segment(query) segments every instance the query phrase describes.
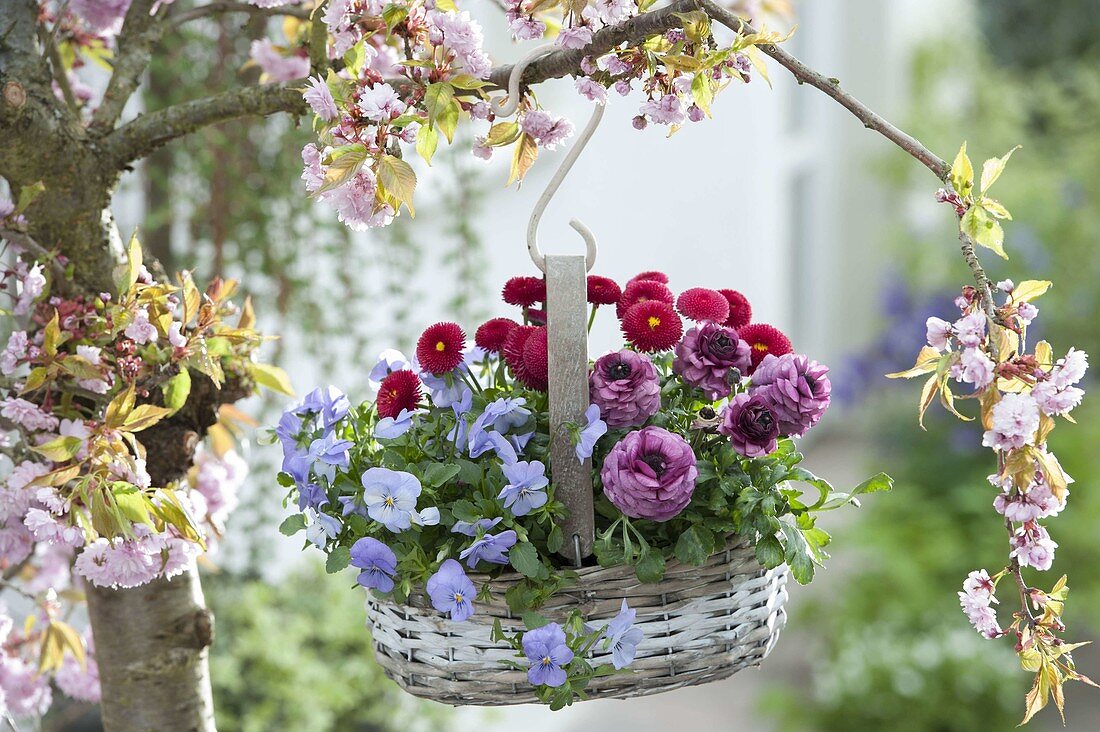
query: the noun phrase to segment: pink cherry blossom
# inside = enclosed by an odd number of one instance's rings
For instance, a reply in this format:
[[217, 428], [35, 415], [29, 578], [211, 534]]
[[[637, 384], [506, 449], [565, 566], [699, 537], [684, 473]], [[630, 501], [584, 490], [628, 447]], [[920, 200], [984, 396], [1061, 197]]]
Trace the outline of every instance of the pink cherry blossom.
[[1058, 544], [1051, 539], [1046, 529], [1033, 521], [1017, 529], [1010, 540], [1010, 544], [1013, 548], [1009, 556], [1016, 558], [1021, 567], [1033, 567], [1040, 571], [1047, 571], [1052, 565], [1055, 552]]
[[1021, 447], [1032, 442], [1039, 425], [1040, 413], [1036, 401], [1029, 394], [1008, 393], [992, 409], [992, 429], [986, 431], [983, 436], [983, 445], [1002, 451]]
[[290, 55], [285, 55], [276, 48], [270, 39], [265, 38], [252, 41], [250, 48], [250, 57], [262, 70], [271, 81], [280, 82], [286, 82], [301, 79], [307, 76], [309, 72], [310, 64], [308, 57], [296, 54]]
[[523, 115], [520, 121], [520, 126], [523, 132], [530, 136], [540, 146], [552, 151], [557, 145], [572, 136], [574, 128], [571, 122], [563, 117], [555, 115], [545, 110], [530, 110]]
[[981, 311], [972, 313], [961, 318], [954, 323], [955, 336], [963, 346], [972, 347], [979, 346], [985, 337], [986, 327], [986, 315]]
[[38, 431], [54, 431], [58, 426], [58, 419], [50, 413], [43, 410], [36, 405], [24, 399], [17, 397], [8, 397], [0, 402], [0, 416], [31, 432]]
[[949, 339], [952, 333], [952, 325], [946, 321], [936, 317], [929, 317], [926, 322], [927, 340], [928, 344], [937, 350], [942, 351], [948, 347]]
[[309, 78], [309, 85], [303, 93], [303, 97], [318, 117], [327, 122], [334, 121], [340, 114], [331, 92], [324, 80], [318, 76]]
[[656, 100], [651, 99], [642, 105], [641, 113], [656, 123], [670, 125], [681, 124], [686, 116], [683, 103], [675, 94], [666, 94]]
[[140, 345], [157, 342], [158, 334], [156, 327], [150, 322], [147, 308], [142, 307], [135, 312], [133, 321], [128, 325], [124, 331], [124, 335]]
[[405, 103], [401, 101], [396, 91], [387, 83], [378, 83], [374, 87], [363, 90], [358, 101], [358, 107], [365, 117], [376, 122], [387, 122], [401, 115], [406, 109]]

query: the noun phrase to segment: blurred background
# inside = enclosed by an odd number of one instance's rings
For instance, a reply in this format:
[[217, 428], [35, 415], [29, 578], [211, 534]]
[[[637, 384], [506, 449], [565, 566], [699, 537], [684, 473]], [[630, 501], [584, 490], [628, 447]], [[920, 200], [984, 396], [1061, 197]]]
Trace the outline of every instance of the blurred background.
[[[350, 575], [325, 576], [319, 555], [278, 534], [283, 490], [273, 480], [278, 448], [244, 446], [251, 476], [204, 587], [219, 624], [212, 665], [220, 730], [546, 730], [666, 730], [673, 724], [720, 730], [1010, 730], [1019, 721], [1028, 684], [1007, 644], [981, 641], [959, 610], [955, 594], [969, 569], [1000, 566], [1007, 550], [985, 478], [992, 469], [977, 430], [935, 412], [922, 433], [915, 419], [916, 384], [888, 382], [882, 374], [909, 366], [923, 339], [925, 317], [951, 313], [950, 300], [969, 276], [957, 249], [952, 211], [934, 202], [935, 178], [814, 90], [800, 87], [773, 65], [771, 89], [761, 77], [719, 96], [710, 120], [689, 126], [667, 141], [658, 129], [636, 132], [629, 123], [641, 100], [613, 96], [602, 127], [543, 219], [543, 248], [565, 252], [580, 245], [565, 223], [575, 215], [595, 230], [602, 246], [595, 271], [622, 281], [644, 268], [666, 270], [675, 286], [734, 287], [748, 295], [758, 319], [790, 333], [797, 349], [832, 365], [837, 401], [807, 449], [809, 467], [843, 487], [878, 469], [896, 477], [896, 489], [825, 523], [835, 536], [832, 562], [810, 588], [793, 588], [789, 627], [766, 665], [721, 683], [628, 702], [590, 702], [555, 714], [538, 707], [453, 710], [406, 697], [373, 666], [362, 601]], [[195, 268], [200, 279], [218, 272], [245, 279], [266, 332], [284, 334], [270, 349], [302, 393], [320, 383], [338, 384], [356, 400], [368, 398], [366, 374], [383, 347], [407, 348], [424, 325], [446, 317], [469, 325], [505, 311], [497, 292], [508, 276], [533, 272], [522, 242], [527, 216], [562, 154], [545, 154], [519, 191], [505, 188], [507, 161], [473, 159], [465, 141], [421, 169], [418, 215], [380, 232], [353, 235], [303, 196], [298, 152], [311, 135], [285, 118], [215, 127], [158, 153], [128, 177], [115, 209], [124, 231], [136, 226], [167, 268]], [[1100, 1], [1063, 0], [1041, 14], [1026, 0], [805, 0], [793, 3], [795, 34], [786, 47], [949, 160], [964, 138], [979, 161], [1022, 143], [996, 193], [1016, 217], [1007, 228], [1008, 263], [985, 257], [992, 277], [1054, 279], [1055, 289], [1040, 301], [1042, 335], [1060, 352], [1072, 345], [1100, 354], [1097, 237], [1100, 197]], [[1076, 481], [1068, 510], [1049, 526], [1061, 549], [1043, 585], [1068, 572], [1072, 589], [1065, 615], [1075, 641], [1100, 634], [1100, 568], [1095, 549], [1100, 497], [1092, 486], [1100, 472], [1091, 457], [1100, 438], [1100, 406], [1092, 396], [1075, 414], [1080, 425], [1056, 431], [1053, 446]], [[149, 110], [257, 76], [246, 64], [250, 40], [265, 35], [264, 25], [229, 21], [189, 25], [192, 44], [159, 57], [141, 104]], [[1068, 730], [1100, 730], [1100, 691], [1067, 686]], [[542, 104], [582, 125], [590, 108], [565, 81], [540, 88]], [[485, 0], [474, 7], [498, 60], [515, 58], [500, 13]], [[46, 728], [73, 728], [89, 709], [57, 708]], [[610, 317], [595, 329], [593, 353], [617, 342]], [[269, 425], [284, 404], [254, 402], [245, 410]], [[1100, 679], [1100, 653], [1082, 649], [1081, 671]], [[1060, 726], [1052, 708], [1032, 724], [1039, 730]]]

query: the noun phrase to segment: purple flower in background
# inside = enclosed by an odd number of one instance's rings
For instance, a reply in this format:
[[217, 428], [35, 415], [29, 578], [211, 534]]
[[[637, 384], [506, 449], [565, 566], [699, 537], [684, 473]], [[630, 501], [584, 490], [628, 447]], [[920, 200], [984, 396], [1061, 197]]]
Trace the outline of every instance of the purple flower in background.
[[768, 355], [761, 361], [752, 377], [751, 395], [763, 397], [778, 423], [780, 435], [801, 436], [818, 422], [831, 403], [831, 383], [828, 377], [829, 368], [798, 354], [786, 354], [779, 357]]
[[751, 395], [743, 393], [737, 395], [721, 413], [722, 420], [718, 428], [720, 433], [729, 437], [734, 450], [745, 457], [763, 457], [774, 451], [777, 446], [777, 439], [780, 433], [779, 424], [770, 406], [769, 402], [762, 394], [756, 393]]
[[406, 409], [402, 409], [396, 418], [392, 417], [387, 417], [379, 420], [375, 427], [375, 437], [382, 439], [394, 439], [404, 434], [413, 426], [412, 417], [417, 412]]
[[522, 646], [524, 654], [531, 665], [528, 671], [528, 678], [530, 683], [537, 686], [542, 685], [557, 687], [565, 683], [567, 674], [563, 667], [573, 660], [574, 654], [567, 644], [564, 631], [556, 622], [525, 632], [522, 638]]
[[586, 409], [585, 416], [588, 423], [580, 431], [575, 450], [578, 460], [582, 462], [592, 456], [595, 444], [607, 431], [607, 425], [600, 417], [600, 409], [598, 405], [592, 404]]
[[320, 424], [326, 431], [346, 416], [350, 409], [350, 402], [347, 396], [335, 386], [329, 386], [325, 388], [318, 387], [305, 396], [293, 412], [299, 415], [320, 414]]
[[486, 532], [490, 530], [502, 521], [504, 517], [498, 517], [494, 519], [484, 518], [472, 523], [463, 521], [457, 521], [450, 531], [471, 537], [475, 537], [479, 530]]
[[381, 541], [371, 537], [358, 539], [351, 548], [351, 565], [363, 570], [358, 575], [357, 581], [361, 586], [383, 592], [388, 592], [392, 590], [394, 585], [393, 579], [397, 568], [397, 560], [393, 551]]
[[448, 559], [443, 562], [438, 571], [429, 578], [426, 584], [426, 590], [435, 609], [449, 614], [452, 620], [460, 622], [469, 618], [474, 612], [473, 601], [476, 594], [476, 590], [471, 580], [467, 577], [460, 564], [455, 559]]
[[606, 458], [601, 471], [604, 492], [617, 508], [630, 517], [665, 521], [680, 513], [690, 501], [698, 474], [695, 455], [686, 440], [659, 427], [652, 426], [630, 433], [614, 446]]
[[391, 531], [396, 533], [409, 528], [412, 523], [412, 517], [416, 510], [416, 503], [422, 489], [420, 481], [410, 473], [377, 467], [373, 467], [364, 472], [361, 482], [364, 487], [363, 500], [370, 518], [383, 524]]
[[589, 377], [591, 402], [600, 408], [602, 418], [608, 427], [615, 428], [640, 426], [660, 409], [660, 386], [655, 366], [647, 357], [630, 350], [625, 349], [601, 356], [595, 363]]
[[688, 385], [702, 390], [709, 400], [715, 400], [728, 396], [732, 390], [728, 379], [731, 369], [735, 368], [745, 374], [751, 367], [751, 348], [747, 342], [740, 340], [735, 330], [712, 322], [706, 322], [701, 325], [689, 329], [675, 349], [674, 372]]
[[467, 566], [472, 569], [481, 561], [502, 565], [507, 564], [508, 560], [505, 554], [517, 542], [517, 533], [513, 530], [508, 530], [496, 535], [485, 534], [460, 553], [459, 558], [466, 560]]
[[626, 599], [624, 598], [618, 615], [610, 622], [603, 632], [606, 638], [605, 647], [611, 650], [613, 666], [617, 669], [627, 668], [634, 660], [638, 644], [643, 640], [644, 636], [643, 632], [634, 626], [636, 611], [628, 606]]
[[514, 516], [523, 516], [546, 504], [548, 497], [545, 491], [549, 481], [545, 474], [545, 465], [539, 461], [519, 461], [503, 466], [502, 470], [508, 482], [498, 496], [511, 511]]

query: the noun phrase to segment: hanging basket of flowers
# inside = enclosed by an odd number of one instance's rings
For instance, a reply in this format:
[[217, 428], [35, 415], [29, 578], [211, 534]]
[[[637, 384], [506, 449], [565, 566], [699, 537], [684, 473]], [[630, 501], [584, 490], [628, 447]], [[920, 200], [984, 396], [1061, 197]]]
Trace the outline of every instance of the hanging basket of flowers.
[[[587, 273], [585, 256], [540, 257], [546, 277], [513, 277], [502, 296], [521, 316], [492, 319], [477, 328], [472, 347], [457, 323], [433, 324], [418, 339], [414, 359], [388, 350], [371, 372], [378, 396], [356, 408], [336, 388], [318, 389], [285, 412], [275, 432], [285, 451], [281, 481], [300, 511], [283, 522], [284, 534], [304, 530], [310, 543], [327, 553], [330, 572], [352, 565], [368, 592], [367, 609], [378, 662], [403, 688], [418, 696], [453, 704], [503, 705], [540, 700], [558, 709], [580, 698], [641, 696], [725, 678], [766, 658], [785, 622], [786, 577], [810, 581], [830, 536], [815, 525], [816, 513], [857, 502], [857, 494], [890, 488], [890, 478], [880, 474], [845, 494], [803, 468], [793, 441], [819, 422], [830, 401], [828, 368], [793, 352], [789, 340], [774, 327], [754, 322], [748, 301], [736, 291], [693, 288], [675, 297], [662, 273], [642, 273], [625, 286]], [[626, 345], [588, 362], [587, 334], [600, 308], [615, 311]]]

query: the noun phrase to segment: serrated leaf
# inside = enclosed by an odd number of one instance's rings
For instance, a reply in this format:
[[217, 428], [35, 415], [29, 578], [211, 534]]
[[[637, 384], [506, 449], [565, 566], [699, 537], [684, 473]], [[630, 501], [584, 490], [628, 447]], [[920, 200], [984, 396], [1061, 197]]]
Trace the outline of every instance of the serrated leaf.
[[129, 413], [122, 425], [123, 430], [134, 433], [142, 431], [156, 424], [171, 413], [171, 409], [156, 406], [148, 404], [144, 404], [136, 407]]
[[249, 367], [253, 377], [259, 385], [273, 391], [293, 397], [295, 394], [288, 375], [281, 367], [257, 362], [252, 362]]
[[519, 124], [513, 121], [495, 123], [491, 128], [485, 140], [486, 145], [492, 147], [497, 147], [511, 144], [517, 140], [520, 134], [520, 129]]
[[943, 358], [943, 354], [930, 346], [924, 346], [919, 353], [914, 366], [908, 370], [886, 374], [886, 378], [911, 378], [936, 371], [940, 362]]
[[1013, 290], [1010, 296], [1010, 303], [1017, 304], [1034, 300], [1047, 292], [1052, 285], [1052, 281], [1038, 280], [1027, 280], [1019, 283]]
[[15, 210], [15, 214], [21, 214], [26, 210], [41, 193], [45, 191], [45, 185], [41, 180], [34, 183], [22, 186], [18, 198]]
[[973, 166], [966, 152], [967, 145], [964, 141], [952, 164], [950, 174], [950, 182], [955, 192], [964, 197], [968, 195], [973, 188], [973, 181], [974, 171]]
[[702, 526], [696, 525], [691, 527], [680, 536], [676, 543], [674, 552], [677, 559], [683, 563], [695, 566], [701, 566], [714, 550], [714, 536], [709, 530]]
[[989, 159], [984, 162], [980, 183], [980, 191], [984, 194], [999, 177], [1003, 172], [1006, 165], [1013, 153], [1021, 147], [1017, 145], [1002, 157]]
[[420, 126], [417, 132], [416, 143], [416, 149], [418, 154], [430, 165], [438, 146], [438, 134], [432, 126], [426, 124]]
[[641, 582], [649, 584], [654, 584], [659, 582], [663, 579], [666, 569], [666, 562], [664, 557], [661, 552], [652, 550], [644, 553], [639, 561], [635, 566], [635, 572], [637, 579]]
[[436, 120], [436, 124], [438, 128], [444, 135], [449, 143], [452, 143], [457, 129], [461, 111], [461, 107], [457, 100], [453, 100], [441, 111]]
[[506, 186], [522, 180], [538, 157], [538, 147], [534, 140], [525, 133], [521, 133], [515, 146], [512, 160], [510, 174]]
[[960, 229], [977, 244], [993, 251], [1004, 259], [1008, 258], [1003, 248], [1004, 234], [1002, 226], [980, 205], [974, 204], [966, 211], [960, 222]]
[[314, 191], [310, 195], [314, 197], [339, 187], [356, 175], [368, 158], [366, 147], [361, 142], [337, 148], [330, 153], [330, 161], [324, 169], [324, 182]]
[[541, 561], [534, 545], [528, 542], [522, 542], [514, 545], [508, 552], [508, 558], [512, 567], [521, 574], [531, 579], [540, 579], [548, 577], [549, 573]]
[[760, 564], [767, 569], [775, 568], [784, 562], [784, 551], [781, 543], [776, 536], [772, 535], [762, 536], [755, 548], [755, 557]]
[[939, 383], [939, 377], [933, 374], [924, 384], [920, 398], [919, 405], [918, 424], [922, 429], [926, 429], [923, 424], [923, 418], [928, 408], [936, 397]]
[[162, 387], [164, 406], [169, 410], [168, 415], [174, 414], [182, 408], [186, 402], [191, 388], [191, 377], [189, 371], [186, 367], [181, 367], [180, 372], [168, 380]]
[[454, 87], [450, 84], [446, 82], [437, 82], [428, 85], [424, 98], [425, 107], [428, 112], [430, 121], [434, 122], [439, 119], [444, 110], [450, 105], [454, 98]]
[[53, 462], [65, 462], [71, 459], [77, 454], [84, 443], [79, 437], [61, 436], [38, 446], [31, 446], [31, 450]]
[[425, 470], [421, 479], [423, 483], [430, 487], [437, 488], [442, 486], [453, 479], [460, 471], [460, 467], [454, 464], [436, 463], [431, 463]]
[[378, 162], [375, 169], [378, 180], [387, 193], [409, 209], [410, 215], [415, 215], [412, 203], [417, 181], [415, 173], [408, 163], [394, 156], [386, 154]]

